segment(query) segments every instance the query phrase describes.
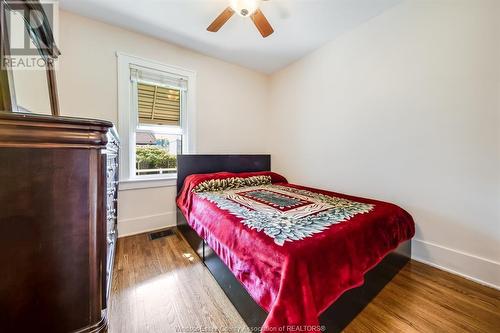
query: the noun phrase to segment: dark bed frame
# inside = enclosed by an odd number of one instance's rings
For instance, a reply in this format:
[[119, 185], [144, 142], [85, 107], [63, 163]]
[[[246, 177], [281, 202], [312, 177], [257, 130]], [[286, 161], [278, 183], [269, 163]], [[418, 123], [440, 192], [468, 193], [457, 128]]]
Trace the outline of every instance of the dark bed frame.
[[[348, 290], [320, 316], [320, 325], [326, 325], [326, 332], [341, 332], [383, 288], [399, 271], [410, 260], [411, 250], [411, 243], [408, 241], [403, 243], [396, 249], [389, 254], [375, 267], [365, 274], [365, 282], [362, 286]], [[181, 212], [177, 208], [177, 226], [182, 235], [199, 256], [209, 270], [248, 326], [252, 328], [261, 327], [267, 316], [267, 312], [256, 303], [219, 257], [189, 225]], [[230, 172], [244, 172], [271, 171], [271, 155], [178, 155], [177, 159], [178, 167], [177, 192], [180, 192], [185, 178], [190, 174], [209, 173], [225, 171]]]

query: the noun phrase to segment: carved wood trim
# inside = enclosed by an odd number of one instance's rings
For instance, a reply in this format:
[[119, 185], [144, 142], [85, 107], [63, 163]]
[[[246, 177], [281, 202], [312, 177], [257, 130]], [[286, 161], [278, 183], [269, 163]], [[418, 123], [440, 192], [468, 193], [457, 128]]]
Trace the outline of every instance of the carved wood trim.
[[0, 112], [0, 147], [17, 147], [50, 148], [104, 148], [107, 143], [107, 138], [106, 134], [112, 123], [106, 121], [86, 119], [57, 117], [20, 113]]

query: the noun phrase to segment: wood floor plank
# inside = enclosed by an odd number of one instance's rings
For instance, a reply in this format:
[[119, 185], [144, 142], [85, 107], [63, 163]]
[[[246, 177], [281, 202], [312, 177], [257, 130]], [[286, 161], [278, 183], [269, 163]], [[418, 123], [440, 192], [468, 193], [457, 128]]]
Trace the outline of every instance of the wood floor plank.
[[177, 235], [150, 241], [146, 234], [118, 239], [109, 316], [109, 332], [168, 332], [187, 331], [192, 328], [202, 328], [211, 329], [236, 327], [245, 329], [246, 325], [204, 265], [184, 240]]
[[[109, 314], [109, 333], [184, 332], [204, 329], [208, 331], [236, 332], [247, 327], [213, 277], [184, 239], [177, 234], [152, 241], [144, 234], [119, 239], [117, 245]], [[344, 331], [348, 332], [500, 332], [500, 291], [484, 286], [418, 262], [410, 261], [401, 271], [357, 317]]]

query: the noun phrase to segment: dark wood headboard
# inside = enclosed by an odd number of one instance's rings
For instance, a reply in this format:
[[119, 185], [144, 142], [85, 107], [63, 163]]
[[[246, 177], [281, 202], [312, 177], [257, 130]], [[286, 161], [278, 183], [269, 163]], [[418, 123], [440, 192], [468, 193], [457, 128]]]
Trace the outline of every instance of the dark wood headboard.
[[188, 175], [195, 174], [222, 172], [246, 172], [269, 171], [271, 170], [271, 156], [266, 154], [260, 155], [177, 155], [177, 167], [178, 171], [177, 178], [177, 194], [181, 190], [184, 180]]

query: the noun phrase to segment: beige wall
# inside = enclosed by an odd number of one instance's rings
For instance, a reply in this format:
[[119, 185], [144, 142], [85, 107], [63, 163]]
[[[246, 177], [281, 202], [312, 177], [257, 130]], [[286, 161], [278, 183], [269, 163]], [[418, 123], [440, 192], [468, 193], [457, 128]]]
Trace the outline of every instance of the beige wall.
[[[106, 119], [117, 123], [118, 116], [117, 103], [117, 63], [115, 55], [117, 51], [197, 71], [197, 91], [196, 140], [197, 152], [205, 153], [224, 152], [258, 153], [266, 152], [265, 119], [267, 108], [268, 78], [264, 75], [142, 35], [67, 12], [60, 11], [60, 46], [62, 53], [57, 74], [62, 115]], [[175, 192], [174, 186], [159, 188], [123, 191], [119, 192], [119, 231], [122, 235], [175, 224], [174, 204]]]
[[22, 109], [39, 114], [44, 114], [51, 115], [51, 107], [49, 98], [47, 78], [46, 72], [43, 70], [32, 70], [20, 68], [21, 69], [14, 68], [12, 72], [12, 78], [14, 82], [14, 88], [16, 101], [16, 105]]
[[394, 202], [408, 210], [416, 219], [417, 231], [414, 243], [414, 257], [500, 287], [500, 120], [498, 68], [500, 64], [499, 1], [465, 0], [407, 1], [349, 32], [273, 76], [271, 87], [271, 149], [274, 169], [288, 176], [291, 181]]

